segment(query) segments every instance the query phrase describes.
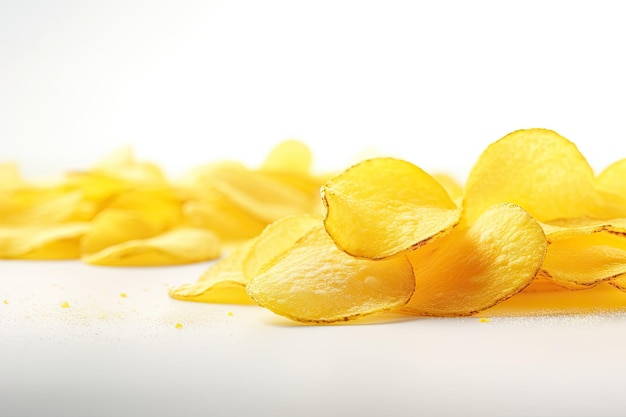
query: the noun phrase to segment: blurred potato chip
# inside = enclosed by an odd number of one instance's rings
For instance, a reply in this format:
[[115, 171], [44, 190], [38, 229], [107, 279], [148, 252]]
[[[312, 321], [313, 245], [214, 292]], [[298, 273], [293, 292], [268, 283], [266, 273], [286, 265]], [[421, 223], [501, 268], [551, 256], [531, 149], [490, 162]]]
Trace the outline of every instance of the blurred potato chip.
[[248, 294], [260, 305], [280, 315], [305, 323], [328, 323], [350, 320], [369, 315], [397, 309], [406, 303], [414, 291], [415, 283], [411, 266], [405, 256], [399, 256], [383, 260], [371, 260], [355, 258], [338, 249], [321, 224], [309, 232], [290, 248], [276, 257], [262, 269], [247, 285]]
[[169, 289], [169, 293], [170, 297], [180, 300], [213, 303], [242, 304], [256, 304], [248, 295], [246, 291], [246, 285], [248, 280], [243, 271], [243, 263], [251, 247], [255, 244], [256, 238], [253, 238], [237, 246], [232, 252], [213, 263], [204, 273], [197, 282], [185, 284]]
[[219, 239], [215, 233], [206, 230], [186, 227], [180, 227], [151, 238], [127, 241], [114, 245], [109, 246], [96, 253], [85, 255], [82, 259], [89, 264], [109, 266], [151, 266], [184, 264], [211, 260], [220, 256], [220, 244]]
[[451, 233], [408, 254], [415, 273], [416, 284], [415, 293], [403, 310], [411, 314], [431, 316], [465, 316], [474, 314], [493, 306], [511, 297], [521, 291], [530, 284], [540, 269], [546, 253], [547, 243], [543, 231], [537, 222], [525, 211], [516, 205], [508, 204], [499, 204], [487, 209], [471, 226], [455, 228]]
[[339, 248], [354, 256], [371, 259], [381, 259], [414, 249], [449, 232], [459, 221], [460, 211], [442, 186], [431, 176], [416, 166], [406, 161], [393, 158], [375, 158], [358, 163], [329, 180], [322, 188], [322, 197], [326, 210], [324, 221], [326, 229]]
[[182, 210], [184, 215], [191, 225], [211, 230], [217, 233], [223, 241], [235, 241], [252, 238], [262, 232], [267, 223], [258, 219], [242, 209], [217, 191], [207, 189], [203, 197], [199, 199], [187, 201], [183, 203]]
[[89, 223], [83, 222], [24, 226], [16, 227], [0, 226], [0, 259], [20, 259], [43, 260], [66, 259], [78, 259], [80, 255], [80, 239], [89, 229]]
[[307, 176], [311, 173], [313, 157], [308, 146], [302, 142], [295, 140], [285, 140], [274, 147], [267, 156], [260, 168], [261, 171]]

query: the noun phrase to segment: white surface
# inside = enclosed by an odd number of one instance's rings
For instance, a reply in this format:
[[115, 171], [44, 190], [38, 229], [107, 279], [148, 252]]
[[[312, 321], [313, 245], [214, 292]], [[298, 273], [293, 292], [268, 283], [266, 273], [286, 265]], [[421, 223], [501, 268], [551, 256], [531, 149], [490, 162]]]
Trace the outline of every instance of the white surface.
[[[119, 146], [132, 144], [139, 159], [155, 161], [175, 175], [204, 162], [227, 157], [257, 164], [275, 142], [295, 136], [311, 145], [319, 169], [338, 169], [367, 147], [403, 157], [427, 169], [446, 170], [462, 178], [486, 145], [511, 131], [528, 127], [550, 127], [574, 141], [597, 170], [626, 155], [623, 117], [626, 112], [626, 65], [622, 54], [626, 30], [619, 2], [498, 2], [216, 1], [212, 2], [47, 1], [0, 1], [0, 160], [16, 161], [29, 177], [49, 176], [88, 166]], [[166, 286], [195, 280], [206, 265], [151, 269], [94, 268], [75, 262], [0, 262], [0, 306], [0, 415], [5, 416], [372, 416], [401, 414], [439, 416], [617, 416], [626, 414], [621, 384], [626, 366], [621, 359], [626, 337], [625, 316], [496, 319], [480, 324], [476, 318], [400, 320], [378, 324], [316, 327], [296, 326], [260, 308], [184, 303], [167, 298]]]
[[[75, 262], [1, 262], [0, 267], [0, 293], [9, 304], [0, 303], [0, 357], [2, 361], [0, 392], [2, 416], [198, 416], [373, 416], [406, 414], [436, 416], [621, 416], [624, 412], [621, 383], [626, 367], [621, 358], [626, 330], [626, 315], [596, 315], [525, 318], [495, 318], [484, 324], [478, 318], [440, 319], [390, 317], [352, 325], [326, 326], [300, 326], [258, 307], [198, 304], [168, 299], [166, 287], [195, 280], [207, 264], [167, 268], [99, 268]], [[68, 301], [70, 308], [59, 307]]]

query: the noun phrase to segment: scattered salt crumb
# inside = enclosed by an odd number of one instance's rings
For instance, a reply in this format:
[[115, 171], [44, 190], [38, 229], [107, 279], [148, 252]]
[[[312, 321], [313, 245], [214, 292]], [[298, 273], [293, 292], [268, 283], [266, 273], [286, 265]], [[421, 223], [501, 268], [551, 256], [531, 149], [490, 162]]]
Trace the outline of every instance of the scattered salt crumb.
[[228, 314], [228, 316], [232, 317], [234, 315], [232, 311], [229, 311]]
[[490, 321], [490, 319], [488, 318], [480, 318], [478, 321], [481, 323], [489, 323]]
[[182, 329], [183, 327], [184, 326], [180, 323], [176, 323], [175, 327], [178, 329]]
[[70, 304], [68, 302], [64, 302], [62, 303], [61, 303], [60, 307], [63, 308], [70, 308]]
[[120, 297], [122, 298], [126, 298], [127, 296], [127, 294], [123, 292], [121, 294], [120, 292]]

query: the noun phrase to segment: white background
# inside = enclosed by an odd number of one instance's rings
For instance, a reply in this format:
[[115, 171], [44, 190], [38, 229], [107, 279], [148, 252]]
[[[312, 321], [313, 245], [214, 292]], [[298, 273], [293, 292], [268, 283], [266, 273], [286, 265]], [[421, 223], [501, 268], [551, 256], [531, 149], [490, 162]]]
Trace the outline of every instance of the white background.
[[373, 1], [99, 1], [2, 1], [0, 7], [0, 160], [18, 161], [27, 175], [53, 174], [87, 166], [120, 146], [131, 144], [139, 158], [158, 162], [174, 176], [195, 165], [218, 158], [235, 158], [254, 164], [280, 139], [299, 138], [313, 147], [318, 168], [340, 169], [364, 149], [374, 148], [383, 153], [404, 157], [426, 169], [446, 170], [463, 177], [486, 145], [511, 131], [531, 127], [551, 128], [575, 142], [597, 170], [626, 155], [626, 135], [623, 123], [626, 106], [626, 62], [623, 58], [624, 14], [618, 2]]
[[[88, 166], [122, 145], [132, 145], [139, 159], [157, 162], [173, 176], [205, 162], [228, 157], [256, 165], [275, 143], [291, 137], [310, 144], [318, 169], [340, 169], [367, 148], [405, 158], [429, 170], [445, 170], [462, 179], [485, 146], [514, 129], [550, 127], [575, 142], [597, 170], [626, 155], [624, 117], [626, 108], [625, 15], [619, 2], [293, 1], [0, 1], [0, 161], [15, 161], [29, 178], [41, 178]], [[0, 268], [0, 311], [0, 415], [91, 416], [186, 415], [279, 416], [477, 415], [624, 416], [622, 381], [626, 370], [622, 362], [626, 317], [594, 315], [577, 317], [496, 319], [480, 324], [477, 319], [441, 320], [424, 319], [349, 326], [297, 327], [258, 308], [184, 303], [167, 298], [166, 287], [195, 280], [207, 265], [173, 268], [128, 270], [89, 267], [78, 263], [2, 262]], [[70, 301], [71, 309], [59, 309], [62, 301]]]

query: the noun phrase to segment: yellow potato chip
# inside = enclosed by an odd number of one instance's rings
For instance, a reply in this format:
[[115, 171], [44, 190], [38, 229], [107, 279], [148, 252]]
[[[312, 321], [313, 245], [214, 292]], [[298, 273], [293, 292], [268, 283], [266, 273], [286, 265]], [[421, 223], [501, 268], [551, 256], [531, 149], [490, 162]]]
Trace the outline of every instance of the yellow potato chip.
[[170, 230], [160, 235], [151, 238], [140, 240], [132, 240], [107, 247], [98, 252], [84, 256], [82, 260], [89, 264], [111, 266], [151, 266], [184, 264], [211, 260], [220, 256], [220, 242], [216, 234], [210, 231], [186, 227], [182, 227]]
[[191, 200], [184, 203], [182, 208], [184, 215], [191, 225], [211, 230], [217, 233], [223, 241], [234, 241], [248, 239], [258, 235], [266, 227], [266, 222], [260, 220], [243, 210], [220, 193], [214, 190], [207, 189], [203, 198], [196, 200]]
[[326, 210], [324, 223], [327, 230], [339, 248], [354, 256], [371, 259], [381, 259], [411, 250], [447, 233], [459, 222], [460, 211], [444, 189], [433, 177], [409, 162], [392, 158], [377, 158], [363, 161], [355, 165], [331, 179], [322, 187], [322, 197]]
[[265, 228], [255, 241], [244, 260], [243, 265], [244, 274], [248, 280], [252, 279], [258, 273], [262, 266], [284, 251], [290, 248], [298, 240], [313, 228], [321, 225], [321, 218], [316, 217], [308, 214], [295, 215], [287, 216], [272, 223]]
[[0, 259], [21, 259], [42, 260], [65, 259], [78, 259], [80, 255], [80, 239], [89, 229], [89, 224], [84, 222], [78, 223], [67, 223], [10, 227], [0, 226]]
[[608, 280], [626, 273], [626, 236], [616, 234], [605, 231], [593, 233], [587, 233], [551, 242], [548, 251], [543, 267], [554, 281], [565, 284], [570, 284], [586, 286], [591, 286], [603, 281]]
[[263, 267], [261, 271], [247, 285], [248, 294], [260, 305], [280, 315], [305, 323], [329, 323], [354, 319], [373, 314], [397, 309], [406, 303], [414, 291], [415, 283], [411, 266], [405, 256], [399, 256], [379, 261], [355, 258], [338, 249], [321, 224], [308, 233], [289, 249], [283, 252]]
[[431, 176], [444, 188], [450, 197], [455, 203], [457, 206], [461, 206], [464, 192], [463, 187], [455, 178], [449, 175], [442, 173], [435, 173]]
[[539, 221], [590, 216], [596, 209], [595, 179], [593, 171], [584, 157], [573, 143], [553, 131], [544, 129], [528, 129], [513, 132], [488, 146], [478, 159], [467, 178], [464, 200], [464, 220], [471, 225], [490, 205], [506, 202], [517, 204], [526, 210]]
[[415, 293], [403, 310], [411, 314], [431, 316], [465, 316], [474, 314], [493, 306], [518, 293], [531, 283], [539, 270], [546, 253], [547, 243], [543, 231], [537, 222], [525, 211], [519, 207], [511, 204], [500, 204], [489, 208], [471, 226], [455, 228], [451, 233], [408, 254], [414, 269], [416, 284]]
[[95, 164], [92, 171], [99, 174], [103, 174], [132, 184], [150, 186], [162, 186], [166, 184], [166, 179], [161, 169], [153, 163], [137, 162], [135, 158], [131, 147], [124, 147], [115, 151]]
[[237, 246], [231, 253], [212, 264], [199, 279], [197, 282], [185, 284], [169, 289], [169, 295], [173, 298], [188, 301], [215, 303], [240, 304], [257, 304], [246, 294], [246, 285], [248, 281], [243, 272], [243, 263], [250, 249], [256, 240], [256, 238], [247, 241]]
[[311, 171], [313, 156], [308, 146], [302, 142], [295, 140], [286, 140], [274, 147], [267, 156], [260, 168], [261, 171], [278, 173], [297, 174], [304, 176], [308, 175]]
[[13, 190], [0, 201], [0, 224], [17, 226], [22, 225], [53, 224], [69, 221], [82, 220], [77, 214], [83, 197], [80, 192], [65, 190], [61, 187], [39, 188], [26, 186]]
[[145, 218], [142, 212], [130, 210], [123, 210], [109, 209], [100, 213], [92, 222], [92, 226], [88, 233], [86, 233], [81, 242], [82, 254], [89, 255], [97, 253], [109, 247], [114, 246], [127, 241], [145, 239], [156, 236], [164, 230], [160, 225], [156, 225]]

